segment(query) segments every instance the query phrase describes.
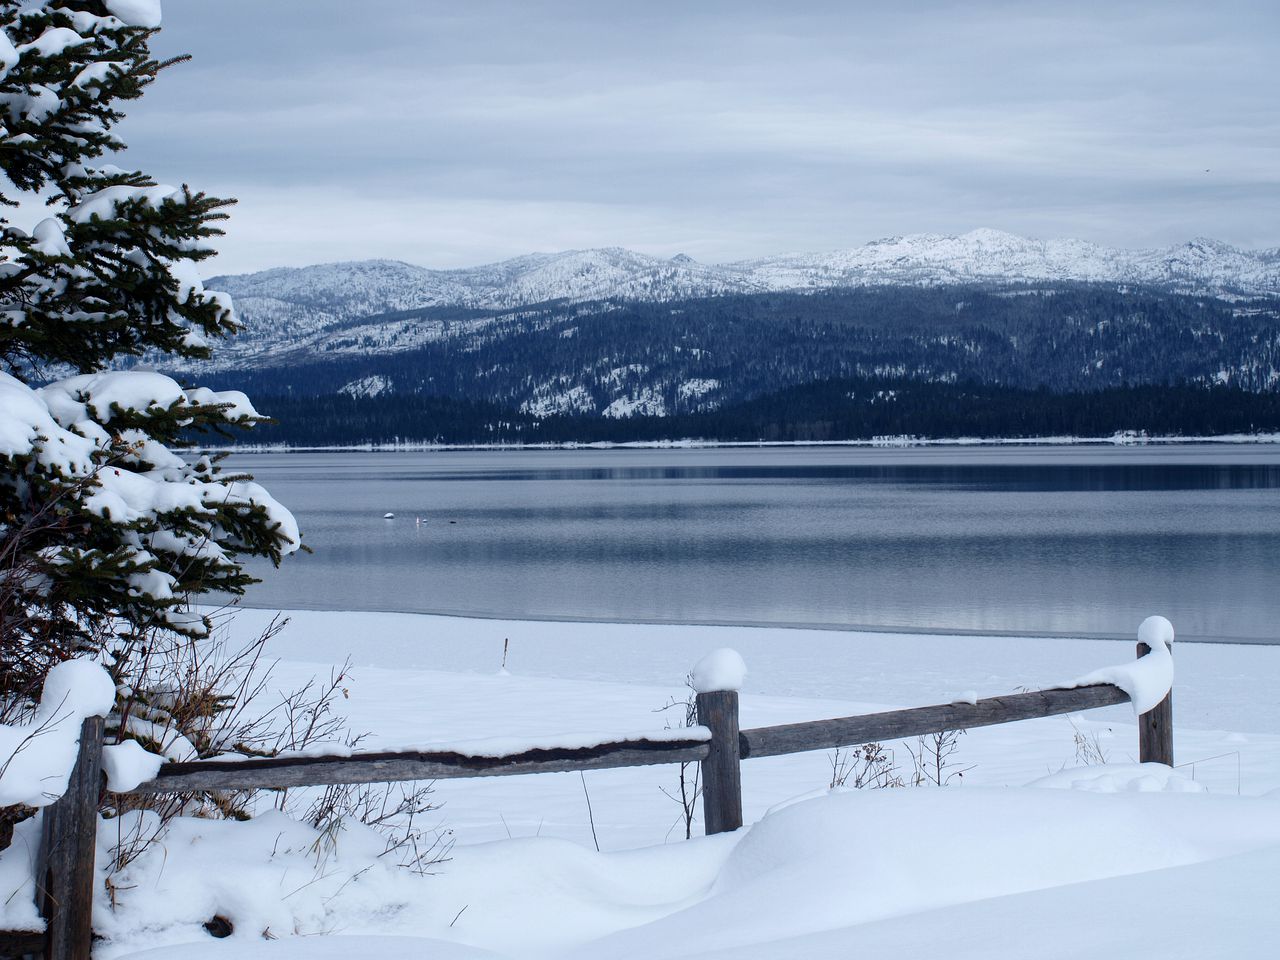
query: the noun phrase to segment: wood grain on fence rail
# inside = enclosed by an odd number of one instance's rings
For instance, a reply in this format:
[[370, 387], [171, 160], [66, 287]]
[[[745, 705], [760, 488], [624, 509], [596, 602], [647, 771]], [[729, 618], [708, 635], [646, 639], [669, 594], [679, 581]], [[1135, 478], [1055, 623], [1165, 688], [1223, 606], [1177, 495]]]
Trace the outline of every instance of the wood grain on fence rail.
[[691, 738], [675, 740], [634, 739], [578, 748], [540, 748], [497, 757], [472, 756], [448, 751], [363, 753], [349, 756], [265, 758], [235, 762], [199, 761], [164, 764], [156, 778], [140, 785], [132, 792], [145, 793], [251, 789], [517, 775], [700, 761], [711, 751], [707, 740]]
[[826, 720], [806, 722], [743, 730], [740, 734], [740, 754], [743, 759], [771, 756], [913, 737], [949, 730], [958, 730], [1067, 713], [1129, 702], [1129, 695], [1111, 684], [1067, 689], [1035, 691], [980, 700], [975, 703], [953, 703]]

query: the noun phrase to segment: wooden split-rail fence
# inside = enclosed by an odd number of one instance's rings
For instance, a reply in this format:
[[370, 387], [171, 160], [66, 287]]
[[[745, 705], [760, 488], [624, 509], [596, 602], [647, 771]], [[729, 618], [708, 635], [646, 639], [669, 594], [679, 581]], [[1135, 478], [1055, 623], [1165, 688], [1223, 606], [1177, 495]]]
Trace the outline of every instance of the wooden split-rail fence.
[[[737, 691], [697, 693], [697, 727], [687, 739], [634, 739], [574, 748], [540, 748], [492, 758], [444, 751], [362, 753], [345, 756], [266, 758], [230, 763], [207, 761], [165, 763], [156, 777], [130, 793], [179, 793], [499, 776], [615, 768], [670, 763], [700, 762], [704, 822], [707, 835], [742, 827], [741, 760], [889, 741], [1071, 713], [1129, 702], [1129, 695], [1111, 684], [1043, 690], [977, 700], [840, 718], [740, 730]], [[66, 794], [45, 810], [38, 870], [40, 906], [48, 927], [44, 933], [0, 933], [0, 957], [44, 955], [49, 960], [89, 960], [92, 942], [92, 912], [98, 808], [105, 788], [101, 764], [105, 721], [92, 717], [84, 721], [79, 754]], [[1157, 707], [1139, 717], [1139, 761], [1173, 764], [1171, 691]], [[1139, 658], [1150, 650], [1139, 642]]]

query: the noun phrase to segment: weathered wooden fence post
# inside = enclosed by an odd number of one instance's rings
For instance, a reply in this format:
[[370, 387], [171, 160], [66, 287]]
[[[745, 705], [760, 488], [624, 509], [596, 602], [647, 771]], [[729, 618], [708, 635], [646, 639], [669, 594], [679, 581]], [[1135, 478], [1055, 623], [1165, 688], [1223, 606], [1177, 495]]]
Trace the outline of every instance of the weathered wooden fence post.
[[697, 719], [699, 724], [708, 728], [711, 733], [710, 753], [701, 763], [702, 789], [705, 833], [709, 835], [735, 830], [742, 826], [742, 806], [739, 737], [739, 695], [735, 689], [698, 693], [696, 697]]
[[37, 876], [42, 887], [39, 893], [41, 911], [47, 922], [48, 940], [46, 960], [89, 960], [92, 946], [92, 914], [98, 806], [102, 783], [102, 759], [104, 719], [91, 717], [83, 720], [78, 756], [64, 795], [44, 810], [42, 845]]
[[[1172, 766], [1174, 762], [1173, 743], [1172, 690], [1151, 710], [1138, 717], [1139, 738], [1139, 762], [1155, 762]], [[1140, 641], [1137, 645], [1137, 656], [1141, 658], [1151, 653], [1151, 647]], [[1172, 654], [1172, 640], [1169, 640], [1170, 654]]]

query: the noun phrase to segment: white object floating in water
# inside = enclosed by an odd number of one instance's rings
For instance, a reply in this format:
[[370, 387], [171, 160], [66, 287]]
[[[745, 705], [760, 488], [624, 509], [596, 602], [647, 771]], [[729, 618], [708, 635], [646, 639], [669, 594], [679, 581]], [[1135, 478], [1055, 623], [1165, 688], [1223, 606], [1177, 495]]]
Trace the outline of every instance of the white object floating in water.
[[384, 519], [395, 519], [395, 514], [391, 512], [384, 513]]

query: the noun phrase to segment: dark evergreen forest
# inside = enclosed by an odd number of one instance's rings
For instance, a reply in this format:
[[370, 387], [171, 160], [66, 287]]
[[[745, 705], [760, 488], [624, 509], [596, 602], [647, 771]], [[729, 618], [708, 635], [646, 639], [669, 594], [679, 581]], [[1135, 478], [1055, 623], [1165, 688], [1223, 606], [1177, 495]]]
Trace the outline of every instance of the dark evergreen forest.
[[[678, 414], [713, 403], [721, 407], [801, 384], [843, 378], [891, 377], [978, 382], [1068, 392], [1138, 384], [1208, 382], [1226, 377], [1232, 386], [1258, 391], [1276, 389], [1280, 358], [1280, 300], [1255, 300], [1248, 303], [1094, 285], [1059, 285], [1052, 288], [886, 287], [799, 294], [727, 296], [680, 302], [611, 302], [543, 305], [502, 313], [439, 307], [362, 319], [329, 336], [320, 347], [305, 344], [227, 369], [199, 372], [202, 381], [245, 390], [252, 396], [336, 393], [351, 382], [377, 375], [399, 393], [461, 398], [519, 408], [544, 396], [579, 388], [594, 410], [603, 410], [621, 389], [652, 389], [662, 396], [667, 414]], [[689, 399], [679, 387], [690, 380], [715, 380], [716, 393]], [[401, 339], [388, 344], [388, 329]]]
[[1223, 387], [1149, 385], [1067, 393], [969, 383], [952, 384], [896, 378], [834, 379], [795, 387], [710, 412], [663, 417], [633, 417], [616, 421], [593, 416], [561, 416], [539, 419], [489, 403], [416, 395], [356, 399], [346, 396], [256, 398], [258, 407], [279, 422], [262, 425], [242, 438], [243, 442], [313, 446], [413, 442], [468, 443], [611, 442], [696, 439], [727, 441], [822, 441], [897, 436], [940, 438], [971, 436], [1008, 438], [1065, 435], [1099, 437], [1122, 431], [1188, 436], [1280, 431], [1280, 394], [1259, 394]]
[[[316, 445], [407, 442], [583, 442], [702, 438], [727, 441], [860, 439], [881, 436], [1101, 436], [1128, 430], [1171, 436], [1280, 430], [1280, 300], [1236, 301], [1083, 283], [1046, 286], [893, 287], [717, 297], [678, 302], [549, 303], [505, 312], [437, 307], [352, 320], [318, 342], [284, 343], [231, 369], [199, 371], [200, 377], [218, 388], [243, 389], [280, 422], [254, 431], [253, 442]], [[611, 403], [655, 416], [604, 416]]]

